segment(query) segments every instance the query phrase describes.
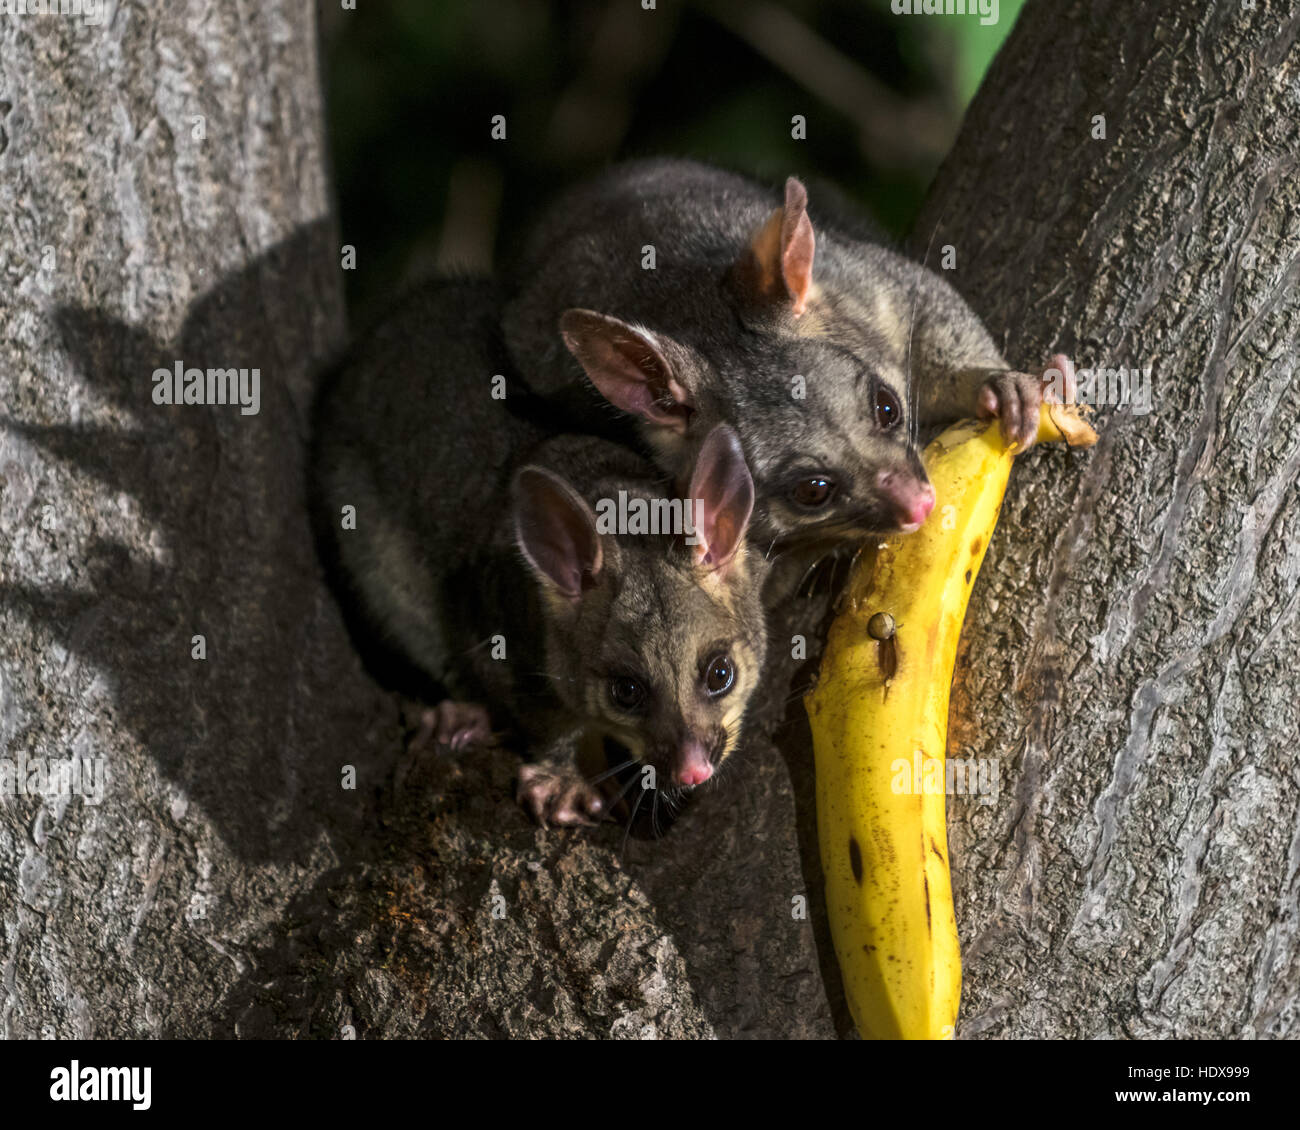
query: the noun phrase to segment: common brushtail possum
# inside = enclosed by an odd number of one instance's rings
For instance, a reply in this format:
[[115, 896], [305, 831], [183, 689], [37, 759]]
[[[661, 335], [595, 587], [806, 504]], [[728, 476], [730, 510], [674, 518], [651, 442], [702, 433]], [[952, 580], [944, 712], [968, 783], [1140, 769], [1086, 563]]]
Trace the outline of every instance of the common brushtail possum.
[[542, 396], [558, 395], [587, 379], [609, 403], [633, 415], [658, 463], [673, 474], [688, 466], [699, 443], [719, 421], [735, 426], [757, 487], [753, 535], [761, 545], [829, 545], [875, 532], [911, 531], [925, 519], [935, 500], [919, 455], [918, 429], [972, 413], [999, 416], [1009, 438], [1031, 447], [1042, 393], [1039, 378], [1010, 371], [984, 326], [945, 279], [892, 251], [855, 237], [842, 222], [815, 223], [801, 182], [788, 179], [782, 195], [741, 176], [686, 160], [654, 159], [619, 165], [564, 195], [544, 214], [509, 273], [503, 333], [521, 377]]
[[[314, 415], [312, 478], [315, 521], [344, 597], [366, 630], [428, 678], [433, 697], [446, 696], [426, 719], [439, 740], [454, 745], [487, 737], [495, 726], [515, 732], [534, 755], [520, 775], [520, 801], [545, 823], [587, 823], [603, 815], [609, 802], [578, 770], [579, 750], [611, 737], [654, 771], [658, 786], [688, 789], [708, 779], [735, 747], [767, 650], [760, 594], [766, 563], [745, 545], [754, 487], [734, 430], [719, 424], [698, 445], [688, 478], [690, 507], [669, 505], [675, 494], [670, 478], [628, 448], [591, 435], [559, 433], [559, 422], [515, 381], [500, 338], [500, 304], [492, 283], [437, 280], [410, 293], [373, 331], [355, 344], [322, 384]], [[651, 515], [691, 514], [679, 529], [642, 531]]]

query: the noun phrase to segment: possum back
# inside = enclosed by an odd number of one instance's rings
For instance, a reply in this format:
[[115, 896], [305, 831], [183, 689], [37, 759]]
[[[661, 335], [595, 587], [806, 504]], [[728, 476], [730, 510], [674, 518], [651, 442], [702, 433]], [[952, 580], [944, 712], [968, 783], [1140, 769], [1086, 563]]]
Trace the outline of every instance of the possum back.
[[511, 380], [498, 335], [499, 306], [494, 284], [475, 280], [441, 280], [425, 284], [405, 295], [371, 332], [361, 337], [324, 379], [316, 406], [312, 474], [316, 525], [345, 597], [359, 604], [367, 633], [395, 647], [431, 677], [441, 681], [460, 644], [443, 614], [445, 585], [510, 546], [497, 504], [508, 492], [512, 453], [531, 448], [546, 435], [542, 426], [529, 418], [523, 390]]

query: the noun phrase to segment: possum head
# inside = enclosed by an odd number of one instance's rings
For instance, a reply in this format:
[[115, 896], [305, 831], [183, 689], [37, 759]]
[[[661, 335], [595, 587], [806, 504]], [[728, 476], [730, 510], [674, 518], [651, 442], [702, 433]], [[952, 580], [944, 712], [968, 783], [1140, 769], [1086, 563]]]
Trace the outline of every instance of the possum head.
[[934, 495], [920, 459], [909, 392], [905, 320], [894, 306], [840, 284], [834, 264], [818, 272], [815, 239], [802, 185], [790, 179], [783, 204], [756, 233], [721, 281], [734, 311], [734, 324], [702, 331], [688, 344], [646, 327], [587, 310], [568, 310], [560, 320], [561, 336], [594, 385], [612, 404], [639, 417], [646, 437], [666, 468], [689, 466], [699, 441], [721, 422], [736, 428], [757, 487], [755, 536], [763, 541], [839, 541], [872, 534], [915, 530], [933, 508]]
[[[746, 550], [745, 536], [754, 500], [753, 485], [736, 434], [719, 426], [704, 440], [690, 480], [694, 534], [608, 532], [587, 500], [567, 482], [540, 466], [523, 467], [515, 479], [514, 509], [517, 544], [542, 589], [546, 611], [547, 672], [557, 695], [586, 731], [618, 740], [654, 771], [657, 786], [690, 787], [706, 781], [735, 747], [765, 657], [766, 636], [760, 596], [764, 571], [761, 557]], [[652, 502], [653, 488], [631, 480], [622, 486], [630, 498]]]

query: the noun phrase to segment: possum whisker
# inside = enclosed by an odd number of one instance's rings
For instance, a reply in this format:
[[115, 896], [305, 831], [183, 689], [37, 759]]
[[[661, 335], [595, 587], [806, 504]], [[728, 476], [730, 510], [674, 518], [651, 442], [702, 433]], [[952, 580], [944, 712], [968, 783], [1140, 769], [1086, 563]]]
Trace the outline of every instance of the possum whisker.
[[611, 804], [611, 808], [622, 802], [625, 797], [633, 786], [638, 782], [638, 775], [633, 775], [622, 787]]
[[634, 805], [626, 827], [619, 854], [621, 860], [625, 853], [629, 836], [636, 817], [637, 812], [646, 790], [642, 790]]
[[637, 762], [637, 758], [633, 757], [594, 776], [587, 779], [587, 783], [594, 785], [616, 774]]
[[652, 812], [652, 826], [657, 837], [662, 836], [663, 833], [658, 821], [658, 800], [662, 797], [665, 808], [674, 819], [679, 812], [684, 800], [684, 790], [674, 787], [669, 787], [662, 789], [656, 789], [656, 795]]
[[911, 312], [909, 318], [906, 369], [906, 380], [909, 404], [909, 427], [911, 442], [915, 444], [919, 426], [918, 415], [919, 395], [912, 371], [912, 359], [915, 318], [921, 280], [945, 213], [941, 213], [935, 224], [921, 264], [922, 270], [917, 273], [913, 291]]
[[801, 577], [795, 591], [800, 591], [815, 573], [829, 557], [834, 557], [833, 551], [816, 559], [805, 571]]
[[547, 678], [554, 682], [562, 682], [576, 684], [582, 682], [578, 678], [570, 676], [561, 676], [545, 671], [525, 671], [520, 674], [530, 677], [534, 677]]
[[787, 707], [804, 697], [815, 686], [815, 682], [809, 681], [800, 688], [791, 693], [787, 698], [783, 705]]

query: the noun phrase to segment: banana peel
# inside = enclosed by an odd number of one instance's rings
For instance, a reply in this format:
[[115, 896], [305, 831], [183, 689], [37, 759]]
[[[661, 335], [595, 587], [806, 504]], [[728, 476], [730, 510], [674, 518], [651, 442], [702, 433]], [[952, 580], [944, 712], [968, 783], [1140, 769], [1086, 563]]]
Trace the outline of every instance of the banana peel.
[[[1004, 440], [997, 422], [964, 421], [943, 432], [925, 449], [925, 464], [936, 493], [935, 511], [917, 533], [886, 538], [869, 560], [865, 554], [849, 580], [845, 603], [832, 625], [817, 684], [805, 698], [815, 756], [817, 819], [829, 923], [851, 1015], [864, 1039], [931, 1039], [952, 1037], [960, 1002], [961, 958], [951, 890], [943, 788], [950, 685], [958, 643], [970, 594], [997, 521], [1016, 450]], [[1089, 447], [1098, 437], [1076, 408], [1044, 403], [1037, 439]]]

